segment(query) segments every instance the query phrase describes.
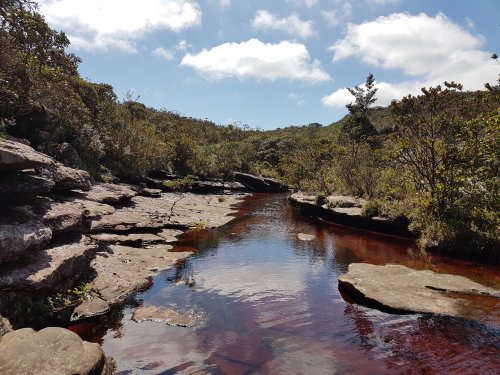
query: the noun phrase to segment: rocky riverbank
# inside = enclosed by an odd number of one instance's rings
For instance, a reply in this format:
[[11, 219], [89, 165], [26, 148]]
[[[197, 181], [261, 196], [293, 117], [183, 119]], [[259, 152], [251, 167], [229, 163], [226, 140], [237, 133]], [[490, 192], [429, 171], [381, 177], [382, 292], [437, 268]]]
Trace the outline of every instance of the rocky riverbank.
[[[191, 253], [173, 252], [171, 244], [183, 230], [211, 228], [223, 225], [232, 219], [233, 207], [242, 194], [217, 194], [197, 195], [190, 193], [169, 193], [122, 184], [95, 183], [87, 172], [67, 167], [21, 143], [8, 140], [0, 140], [0, 316], [0, 337], [7, 333], [0, 345], [15, 345], [29, 336], [40, 344], [45, 334], [25, 331], [8, 333], [12, 328], [43, 327], [43, 315], [57, 312], [62, 319], [78, 320], [104, 314], [132, 294], [149, 286], [151, 277], [163, 270], [170, 268]], [[0, 358], [0, 370], [14, 368], [11, 360], [4, 356]], [[103, 366], [92, 366], [88, 373], [101, 373]], [[97, 362], [105, 363], [99, 355], [93, 355]], [[41, 355], [50, 357], [45, 348], [40, 350]], [[86, 343], [69, 346], [81, 348]], [[61, 373], [69, 372], [61, 368]]]
[[316, 217], [337, 223], [341, 225], [364, 229], [381, 233], [412, 238], [416, 236], [408, 230], [408, 223], [402, 220], [393, 220], [389, 218], [380, 216], [368, 217], [363, 215], [363, 209], [367, 202], [366, 200], [349, 196], [333, 196], [325, 197], [325, 202], [316, 203], [316, 196], [311, 196], [300, 193], [294, 193], [289, 198], [291, 203], [299, 207], [303, 215]]

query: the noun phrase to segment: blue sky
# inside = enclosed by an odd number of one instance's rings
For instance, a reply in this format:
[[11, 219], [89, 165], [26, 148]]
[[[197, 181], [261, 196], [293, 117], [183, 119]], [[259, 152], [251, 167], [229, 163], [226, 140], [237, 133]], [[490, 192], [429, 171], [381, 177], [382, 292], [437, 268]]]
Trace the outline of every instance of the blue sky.
[[384, 105], [409, 93], [418, 94], [420, 87], [439, 84], [446, 80], [461, 82], [468, 89], [482, 88], [484, 83], [496, 81], [500, 68], [489, 57], [500, 50], [500, 0], [362, 0], [358, 1], [316, 0], [141, 0], [40, 0], [40, 11], [53, 28], [65, 31], [72, 43], [71, 50], [83, 59], [80, 69], [81, 75], [93, 82], [111, 83], [120, 99], [128, 89], [141, 96], [139, 101], [156, 108], [163, 108], [196, 118], [206, 118], [219, 124], [238, 123], [266, 129], [317, 122], [326, 125], [339, 119], [346, 113], [345, 104], [351, 100], [345, 88], [363, 83], [368, 73], [372, 72], [377, 80], [379, 89], [377, 104]]

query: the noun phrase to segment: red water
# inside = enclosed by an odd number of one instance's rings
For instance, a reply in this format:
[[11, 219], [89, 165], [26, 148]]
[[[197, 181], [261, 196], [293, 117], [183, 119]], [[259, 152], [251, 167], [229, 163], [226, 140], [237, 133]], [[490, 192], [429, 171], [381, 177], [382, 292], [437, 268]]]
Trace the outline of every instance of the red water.
[[[101, 343], [106, 353], [117, 360], [119, 374], [445, 374], [500, 374], [500, 306], [497, 301], [483, 297], [476, 297], [474, 319], [469, 320], [412, 314], [404, 315], [389, 314], [345, 300], [339, 292], [337, 279], [353, 261], [379, 264], [396, 263], [415, 268], [463, 275], [486, 285], [500, 288], [500, 269], [494, 267], [422, 254], [411, 241], [342, 227], [304, 217], [287, 203], [286, 196], [261, 194], [248, 198], [241, 204], [239, 217], [222, 229], [189, 233], [180, 239], [177, 250], [191, 249], [195, 254], [173, 270], [154, 278], [153, 286], [114, 314], [105, 324], [91, 323], [71, 327], [85, 338]], [[200, 318], [199, 324], [191, 328], [169, 326], [164, 323], [148, 322], [137, 323], [131, 320], [133, 308], [142, 304], [176, 308], [194, 311]], [[316, 239], [306, 242], [298, 239], [298, 233], [312, 234]], [[195, 283], [191, 288], [178, 280], [188, 280]]]

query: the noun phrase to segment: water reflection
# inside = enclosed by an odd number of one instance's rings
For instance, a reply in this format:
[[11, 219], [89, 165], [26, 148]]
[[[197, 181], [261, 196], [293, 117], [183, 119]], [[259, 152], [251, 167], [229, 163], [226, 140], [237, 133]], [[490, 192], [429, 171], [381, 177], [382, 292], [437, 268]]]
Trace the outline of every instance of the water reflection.
[[[498, 269], [461, 262], [452, 262], [420, 253], [409, 240], [378, 235], [337, 226], [304, 217], [288, 205], [284, 195], [258, 195], [243, 202], [241, 214], [229, 225], [219, 230], [195, 232], [181, 237], [176, 250], [191, 248], [196, 253], [175, 269], [162, 274], [155, 279], [152, 288], [141, 294], [108, 323], [105, 329], [93, 327], [93, 339], [102, 343], [106, 352], [118, 361], [120, 373], [171, 374], [179, 373], [220, 374], [299, 374], [460, 373], [469, 368], [482, 375], [498, 368], [499, 338], [497, 315], [482, 324], [456, 319], [432, 318], [419, 315], [393, 315], [350, 303], [339, 294], [337, 278], [353, 262], [361, 261], [376, 264], [398, 263], [419, 269], [429, 269], [467, 275], [477, 281], [499, 287]], [[153, 322], [134, 323], [131, 319], [132, 308], [138, 304], [203, 310], [206, 317], [204, 324], [191, 328], [173, 327]], [[314, 240], [304, 241], [299, 238], [298, 233], [314, 235]], [[489, 305], [493, 312], [497, 305]]]

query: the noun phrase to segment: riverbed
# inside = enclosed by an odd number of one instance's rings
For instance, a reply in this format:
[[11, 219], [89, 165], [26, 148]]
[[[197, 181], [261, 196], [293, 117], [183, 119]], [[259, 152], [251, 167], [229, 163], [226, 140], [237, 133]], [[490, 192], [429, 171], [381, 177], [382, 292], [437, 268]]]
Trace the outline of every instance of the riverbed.
[[[349, 228], [302, 216], [297, 209], [289, 205], [285, 194], [257, 194], [243, 199], [236, 218], [225, 226], [214, 230], [192, 231], [181, 236], [173, 251], [193, 251], [193, 255], [172, 270], [162, 273], [153, 279], [151, 288], [137, 295], [104, 322], [88, 322], [70, 327], [85, 339], [100, 343], [108, 356], [114, 357], [118, 365], [118, 374], [412, 374], [497, 374], [500, 367], [500, 305], [496, 303], [472, 320], [413, 314], [403, 315], [389, 314], [356, 303], [338, 290], [338, 276], [346, 272], [349, 263], [362, 262], [381, 265], [393, 263], [415, 268], [462, 275], [488, 286], [500, 288], [500, 271], [498, 267], [483, 265], [468, 261], [459, 261], [421, 253], [409, 239], [387, 236]], [[163, 307], [186, 312], [196, 317], [196, 326], [187, 328], [150, 321], [138, 323], [131, 319], [134, 309], [141, 305]]]

